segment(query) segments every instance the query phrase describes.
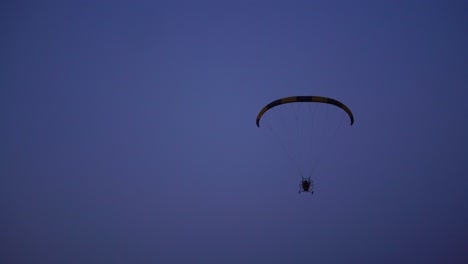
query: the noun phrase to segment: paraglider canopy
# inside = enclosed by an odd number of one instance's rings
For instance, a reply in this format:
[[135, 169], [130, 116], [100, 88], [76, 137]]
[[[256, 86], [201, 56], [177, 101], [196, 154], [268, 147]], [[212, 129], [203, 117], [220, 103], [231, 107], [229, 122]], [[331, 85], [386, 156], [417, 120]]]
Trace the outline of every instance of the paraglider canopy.
[[270, 109], [279, 105], [290, 103], [299, 102], [311, 102], [324, 103], [334, 105], [344, 110], [350, 117], [351, 125], [353, 125], [354, 121], [354, 117], [350, 109], [345, 105], [337, 100], [325, 97], [317, 96], [291, 96], [293, 97], [288, 97], [276, 100], [270, 103], [263, 108], [259, 113], [257, 117], [256, 122], [257, 127], [260, 127], [260, 120], [264, 113]]

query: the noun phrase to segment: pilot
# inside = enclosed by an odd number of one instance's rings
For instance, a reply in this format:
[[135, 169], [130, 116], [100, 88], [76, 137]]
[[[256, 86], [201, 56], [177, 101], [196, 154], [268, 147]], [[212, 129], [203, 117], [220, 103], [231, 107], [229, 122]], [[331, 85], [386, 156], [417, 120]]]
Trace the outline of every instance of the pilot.
[[308, 180], [304, 180], [302, 183], [302, 187], [305, 192], [306, 192], [308, 191], [310, 186], [310, 182]]

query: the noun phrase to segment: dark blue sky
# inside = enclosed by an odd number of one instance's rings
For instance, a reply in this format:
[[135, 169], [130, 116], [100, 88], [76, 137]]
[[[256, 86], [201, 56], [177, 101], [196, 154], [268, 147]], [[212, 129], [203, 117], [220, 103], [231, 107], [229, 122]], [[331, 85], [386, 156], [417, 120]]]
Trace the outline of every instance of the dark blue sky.
[[[468, 5], [466, 1], [366, 1], [3, 1], [1, 5], [0, 138], [0, 263], [464, 263], [468, 263], [468, 104]], [[300, 177], [271, 138], [254, 124], [258, 111], [270, 101], [290, 95], [320, 95], [338, 99], [350, 107], [356, 119], [354, 126], [341, 126], [333, 141], [333, 154], [320, 159], [320, 168], [314, 176], [316, 194], [297, 194]], [[328, 145], [314, 132], [301, 137], [322, 147]]]

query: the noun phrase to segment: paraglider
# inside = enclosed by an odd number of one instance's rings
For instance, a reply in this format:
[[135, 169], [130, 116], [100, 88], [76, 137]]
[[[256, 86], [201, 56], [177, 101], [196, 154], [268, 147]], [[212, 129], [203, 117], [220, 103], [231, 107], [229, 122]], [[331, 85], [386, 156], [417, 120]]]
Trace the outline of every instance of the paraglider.
[[[307, 154], [294, 156], [294, 151], [288, 151], [295, 146], [299, 146], [298, 149], [307, 151], [314, 150], [318, 152], [317, 148], [320, 144], [328, 146], [319, 138], [309, 139], [316, 129], [323, 126], [323, 122], [322, 121], [316, 125], [311, 123], [312, 119], [312, 110], [307, 111], [297, 110], [297, 107], [295, 111], [291, 110], [289, 115], [285, 117], [282, 121], [287, 120], [284, 122], [279, 122], [280, 130], [285, 122], [294, 122], [298, 113], [304, 115], [305, 119], [290, 126], [290, 129], [298, 128], [299, 131], [292, 131], [288, 130], [283, 135], [288, 140], [298, 140], [297, 144], [295, 144], [280, 142], [282, 147], [287, 153], [289, 158], [294, 161], [299, 158], [304, 159], [304, 167], [312, 167], [313, 160]], [[340, 109], [345, 113], [346, 113], [350, 121], [350, 125], [354, 125], [354, 116], [350, 109], [343, 103], [335, 99], [319, 96], [291, 96], [274, 100], [262, 108], [258, 114], [256, 120], [256, 124], [260, 129], [260, 122], [267, 112], [274, 108], [281, 106], [282, 109], [274, 110], [273, 116], [280, 114], [284, 108], [283, 105], [288, 104], [294, 104], [298, 103], [305, 104], [327, 104]], [[313, 194], [314, 183], [311, 179], [311, 172], [305, 177], [301, 166], [297, 166], [299, 162], [294, 162], [294, 166], [300, 171], [301, 180], [299, 193], [304, 192], [309, 192]], [[313, 129], [311, 133], [305, 133], [301, 130], [300, 126]], [[275, 136], [281, 133], [276, 133], [273, 129], [267, 126]], [[335, 133], [325, 132], [328, 137]], [[336, 123], [341, 124], [334, 119], [332, 123]], [[308, 143], [313, 144], [309, 146], [306, 144]], [[297, 138], [301, 136], [305, 138]]]

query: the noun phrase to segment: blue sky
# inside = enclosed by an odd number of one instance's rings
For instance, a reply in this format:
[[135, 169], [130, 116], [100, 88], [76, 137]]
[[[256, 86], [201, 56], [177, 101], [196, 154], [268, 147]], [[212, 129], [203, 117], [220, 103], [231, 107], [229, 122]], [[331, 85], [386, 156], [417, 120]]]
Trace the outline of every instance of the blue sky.
[[[1, 4], [2, 31], [0, 81], [0, 147], [1, 263], [448, 263], [467, 263], [468, 197], [468, 137], [468, 50], [468, 4], [463, 1], [7, 1]], [[334, 137], [332, 154], [320, 159], [320, 168], [314, 176], [316, 194], [297, 194], [300, 178], [272, 138], [254, 124], [258, 111], [268, 102], [291, 95], [319, 95], [338, 99], [350, 107], [356, 117], [354, 126], [342, 126]], [[323, 149], [327, 146], [311, 125], [305, 126], [313, 133], [301, 137]], [[299, 146], [290, 149], [303, 151]]]

